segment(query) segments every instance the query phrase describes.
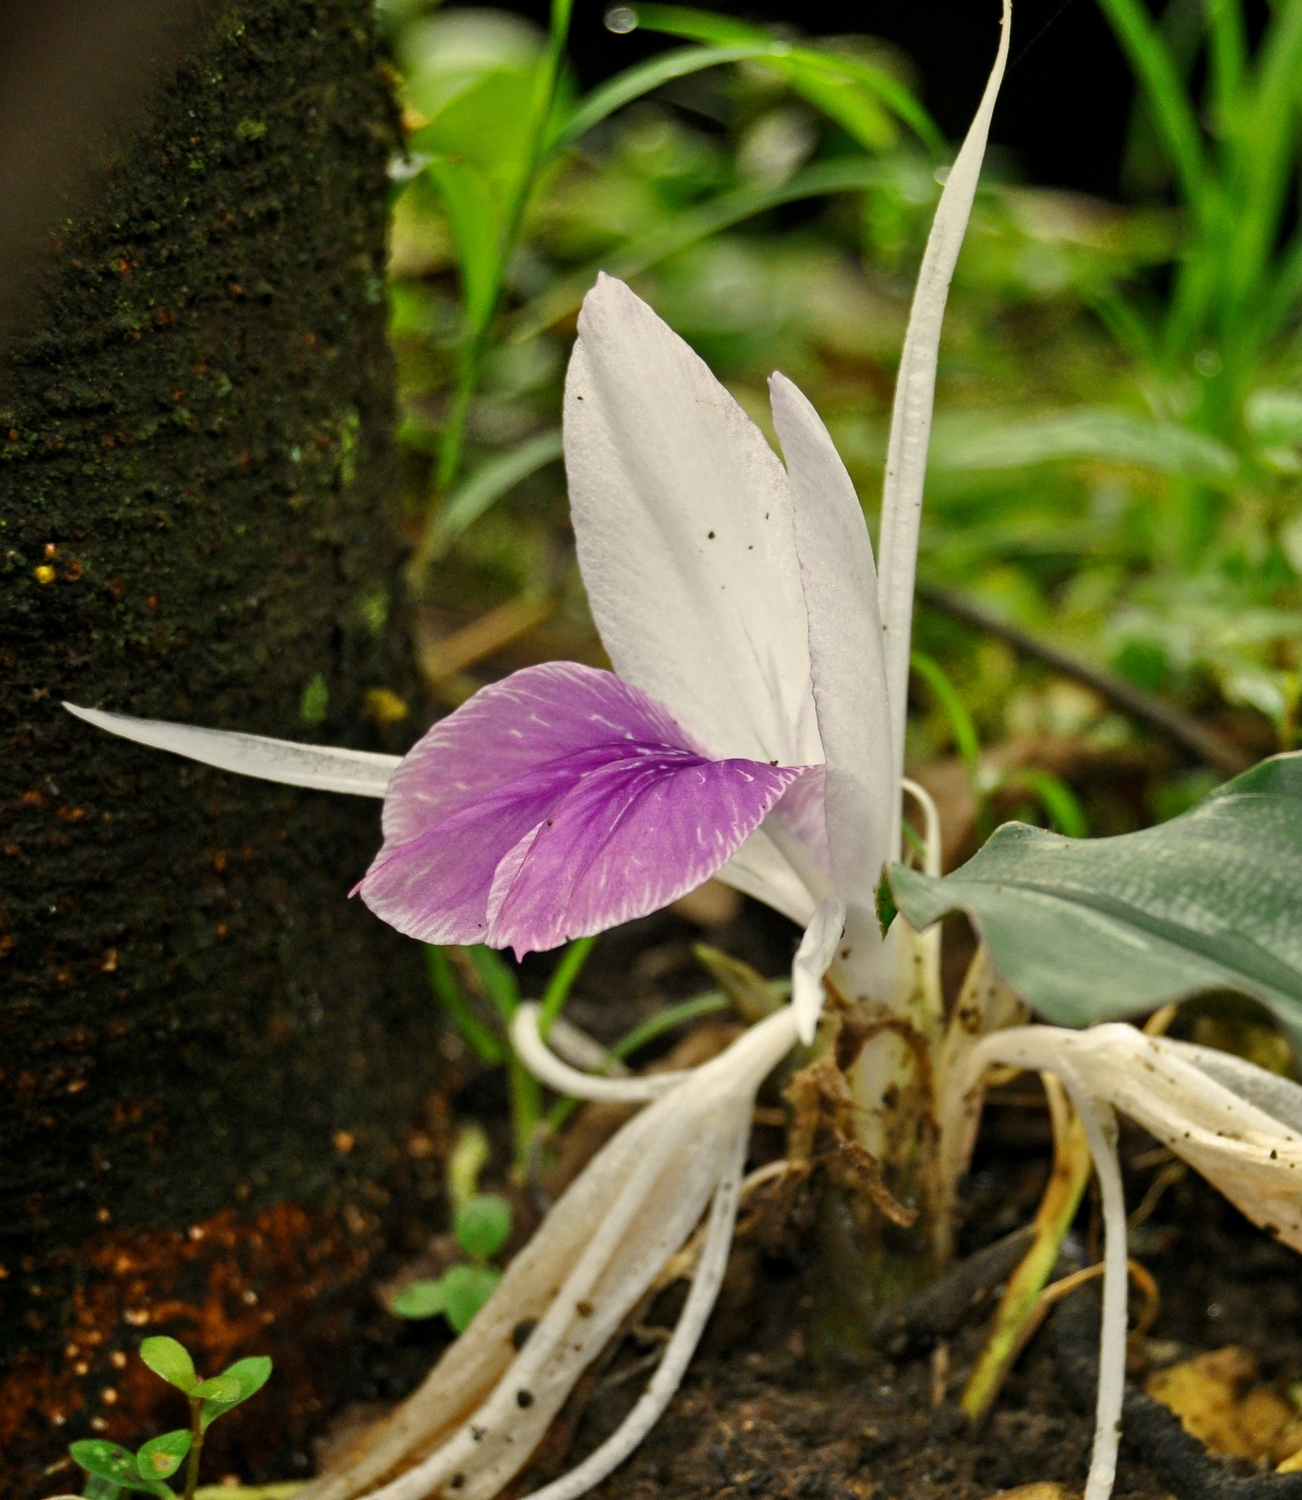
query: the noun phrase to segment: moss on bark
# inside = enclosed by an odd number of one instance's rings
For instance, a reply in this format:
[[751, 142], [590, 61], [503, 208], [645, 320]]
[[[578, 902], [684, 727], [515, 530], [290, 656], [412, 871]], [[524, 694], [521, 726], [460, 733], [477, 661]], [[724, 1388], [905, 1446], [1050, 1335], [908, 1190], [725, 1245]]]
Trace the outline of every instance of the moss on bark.
[[379, 743], [363, 709], [368, 688], [407, 691], [404, 656], [387, 608], [394, 561], [391, 378], [382, 299], [386, 161], [395, 137], [366, 0], [263, 0], [220, 9], [107, 166], [94, 199], [60, 234], [21, 339], [0, 374], [0, 950], [0, 1360], [58, 1342], [78, 1248], [102, 1225], [182, 1228], [235, 1203], [348, 1201], [375, 1183], [430, 1082], [433, 1024], [414, 950], [346, 897], [378, 842], [378, 804], [249, 782], [103, 736], [62, 712], [60, 699], [148, 716], [361, 746]]

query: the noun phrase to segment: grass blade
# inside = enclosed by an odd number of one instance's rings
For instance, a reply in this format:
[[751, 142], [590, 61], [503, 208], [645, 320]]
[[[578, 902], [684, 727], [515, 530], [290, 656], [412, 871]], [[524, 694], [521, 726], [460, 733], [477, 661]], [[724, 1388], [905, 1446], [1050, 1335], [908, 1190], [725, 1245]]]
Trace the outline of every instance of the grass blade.
[[863, 156], [816, 163], [799, 171], [781, 185], [770, 187], [749, 185], [732, 190], [662, 221], [583, 269], [567, 277], [517, 313], [509, 329], [508, 343], [525, 342], [577, 310], [600, 269], [625, 281], [710, 236], [775, 207], [798, 200], [866, 188], [886, 180], [882, 164]]
[[431, 564], [443, 557], [468, 528], [519, 483], [547, 465], [561, 458], [563, 451], [560, 428], [553, 428], [538, 434], [505, 453], [486, 460], [472, 472], [431, 516], [411, 565], [413, 575], [419, 576]]
[[668, 82], [709, 68], [752, 58], [761, 58], [774, 51], [777, 44], [770, 40], [709, 47], [687, 47], [663, 54], [629, 68], [587, 94], [547, 140], [544, 150], [548, 156], [554, 156], [576, 142], [589, 130], [619, 109]]
[[635, 6], [639, 28], [714, 45], [764, 42], [773, 50], [766, 63], [785, 76], [799, 90], [798, 74], [809, 69], [829, 79], [837, 77], [855, 82], [873, 94], [918, 135], [934, 154], [944, 153], [944, 138], [912, 92], [884, 69], [849, 55], [807, 45], [797, 45], [775, 37], [769, 31], [725, 16], [672, 5], [651, 4]]
[[1139, 0], [1098, 0], [1150, 100], [1157, 129], [1179, 177], [1184, 195], [1199, 218], [1207, 212], [1208, 184], [1202, 139], [1194, 107], [1181, 81], [1170, 51]]

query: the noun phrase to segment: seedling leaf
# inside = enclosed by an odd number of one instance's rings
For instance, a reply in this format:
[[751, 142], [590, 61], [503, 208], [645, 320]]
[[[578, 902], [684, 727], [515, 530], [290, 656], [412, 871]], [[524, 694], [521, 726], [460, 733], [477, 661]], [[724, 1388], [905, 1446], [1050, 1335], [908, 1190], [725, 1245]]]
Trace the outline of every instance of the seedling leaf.
[[91, 1474], [118, 1484], [126, 1485], [139, 1478], [134, 1456], [127, 1450], [118, 1445], [103, 1439], [89, 1439], [72, 1443], [68, 1450], [77, 1464]]
[[134, 1455], [118, 1445], [102, 1439], [86, 1439], [69, 1445], [70, 1454], [76, 1463], [95, 1479], [130, 1490], [174, 1499], [173, 1492], [159, 1481], [141, 1478]]
[[478, 1194], [468, 1200], [456, 1214], [454, 1229], [456, 1241], [466, 1255], [477, 1261], [486, 1261], [496, 1254], [505, 1244], [511, 1233], [513, 1225], [512, 1209], [506, 1199], [494, 1194]]
[[264, 1356], [253, 1356], [236, 1362], [206, 1384], [212, 1386], [220, 1383], [224, 1391], [230, 1391], [230, 1395], [212, 1396], [204, 1400], [200, 1415], [201, 1430], [205, 1431], [212, 1422], [249, 1398], [262, 1388], [272, 1373], [272, 1361]]
[[444, 1313], [450, 1326], [459, 1334], [463, 1332], [490, 1297], [500, 1281], [502, 1273], [493, 1267], [474, 1265], [457, 1265], [450, 1268], [443, 1276], [445, 1302]]
[[192, 1433], [185, 1429], [179, 1429], [158, 1436], [145, 1443], [138, 1451], [136, 1457], [136, 1466], [139, 1473], [146, 1478], [161, 1480], [169, 1478], [175, 1473], [189, 1453], [193, 1440]]
[[446, 1303], [445, 1286], [442, 1278], [420, 1280], [412, 1283], [396, 1295], [390, 1304], [390, 1311], [396, 1316], [408, 1319], [423, 1319], [433, 1317], [444, 1311]]
[[143, 1340], [139, 1350], [140, 1357], [153, 1372], [177, 1388], [188, 1394], [193, 1390], [198, 1382], [192, 1358], [184, 1346], [174, 1339], [166, 1336], [155, 1336]]
[[208, 1379], [194, 1386], [191, 1392], [192, 1397], [214, 1400], [225, 1403], [240, 1398], [240, 1389], [238, 1381], [234, 1380], [223, 1374]]

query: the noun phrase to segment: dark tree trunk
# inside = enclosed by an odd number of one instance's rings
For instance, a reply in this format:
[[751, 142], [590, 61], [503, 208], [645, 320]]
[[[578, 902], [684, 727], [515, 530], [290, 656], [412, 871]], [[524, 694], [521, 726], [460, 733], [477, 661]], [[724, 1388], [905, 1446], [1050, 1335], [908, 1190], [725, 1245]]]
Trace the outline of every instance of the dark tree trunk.
[[[289, 1322], [310, 1348], [315, 1301], [345, 1300], [366, 1274], [395, 1166], [431, 1083], [435, 1030], [415, 951], [346, 897], [378, 843], [378, 803], [244, 781], [105, 736], [62, 712], [61, 699], [142, 715], [355, 746], [381, 744], [367, 716], [368, 689], [409, 690], [388, 603], [394, 563], [391, 379], [382, 296], [387, 158], [396, 139], [367, 0], [263, 0], [219, 8], [118, 148], [86, 210], [66, 223], [0, 381], [0, 567], [3, 752], [0, 768], [0, 1362], [0, 1493], [27, 1493], [17, 1478], [91, 1430], [137, 1439], [157, 1386], [135, 1375], [140, 1332], [166, 1327], [218, 1358], [266, 1347]], [[309, 1419], [301, 1410], [283, 1428], [292, 1445]], [[45, 1481], [45, 1492], [74, 1487], [75, 1471]]]

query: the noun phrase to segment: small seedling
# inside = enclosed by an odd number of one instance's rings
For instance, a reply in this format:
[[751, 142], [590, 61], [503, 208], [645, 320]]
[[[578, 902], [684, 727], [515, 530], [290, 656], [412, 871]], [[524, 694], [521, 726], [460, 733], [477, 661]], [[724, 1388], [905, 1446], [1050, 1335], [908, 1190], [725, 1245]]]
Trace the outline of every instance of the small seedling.
[[462, 1333], [495, 1290], [503, 1273], [487, 1262], [505, 1246], [513, 1228], [513, 1215], [508, 1201], [498, 1195], [477, 1194], [465, 1200], [454, 1216], [454, 1238], [467, 1260], [452, 1266], [439, 1278], [416, 1281], [397, 1294], [389, 1308], [397, 1316], [409, 1319], [425, 1319], [442, 1313], [456, 1333]]
[[191, 1420], [189, 1429], [178, 1429], [150, 1439], [135, 1453], [104, 1439], [89, 1439], [70, 1444], [70, 1455], [88, 1475], [83, 1495], [91, 1500], [117, 1500], [123, 1491], [147, 1493], [165, 1500], [176, 1500], [176, 1493], [166, 1482], [188, 1457], [182, 1500], [193, 1500], [198, 1481], [200, 1457], [206, 1432], [211, 1423], [257, 1392], [268, 1380], [273, 1366], [269, 1358], [258, 1356], [237, 1361], [218, 1375], [200, 1381], [189, 1352], [175, 1339], [159, 1335], [143, 1341], [139, 1356], [153, 1372], [184, 1393], [190, 1402]]

